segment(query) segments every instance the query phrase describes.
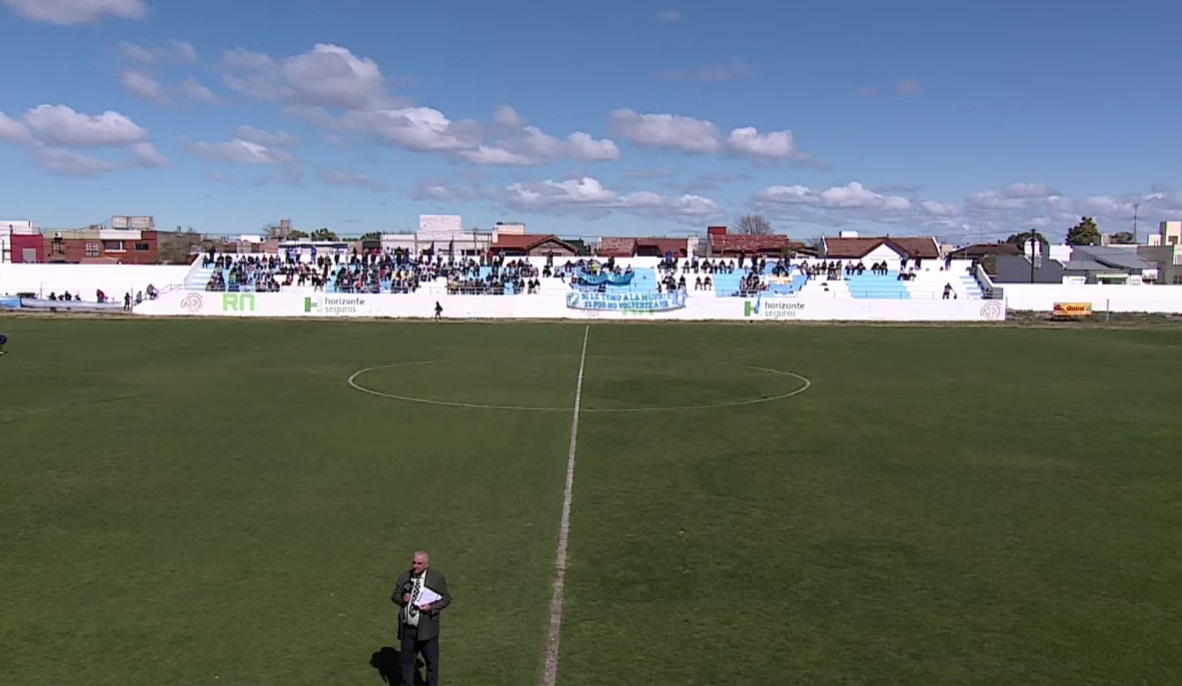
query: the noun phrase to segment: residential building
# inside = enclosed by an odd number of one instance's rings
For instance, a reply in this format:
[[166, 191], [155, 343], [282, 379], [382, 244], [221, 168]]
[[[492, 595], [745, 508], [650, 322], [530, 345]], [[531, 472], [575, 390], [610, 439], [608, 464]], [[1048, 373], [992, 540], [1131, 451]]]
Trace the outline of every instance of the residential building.
[[510, 233], [508, 234], [496, 234], [489, 250], [490, 254], [508, 257], [535, 256], [551, 256], [555, 258], [568, 258], [578, 256], [580, 252], [580, 246], [570, 241], [563, 240], [552, 234], [524, 234]]
[[858, 260], [868, 265], [881, 261], [893, 262], [902, 259], [936, 260], [942, 257], [940, 245], [934, 237], [859, 237], [856, 232], [848, 231], [837, 237], [824, 237], [821, 244], [820, 257], [824, 259], [843, 260]]

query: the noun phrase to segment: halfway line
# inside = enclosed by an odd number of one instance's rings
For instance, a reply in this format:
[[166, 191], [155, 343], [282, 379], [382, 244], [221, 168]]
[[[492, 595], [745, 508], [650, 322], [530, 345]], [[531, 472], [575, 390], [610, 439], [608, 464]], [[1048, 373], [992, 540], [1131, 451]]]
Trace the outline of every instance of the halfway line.
[[556, 572], [549, 612], [550, 618], [545, 664], [541, 682], [542, 686], [555, 686], [557, 676], [565, 578], [567, 563], [570, 520], [577, 447], [577, 438], [580, 415], [581, 397], [590, 326], [586, 325], [576, 385], [564, 493], [564, 497], [555, 565]]

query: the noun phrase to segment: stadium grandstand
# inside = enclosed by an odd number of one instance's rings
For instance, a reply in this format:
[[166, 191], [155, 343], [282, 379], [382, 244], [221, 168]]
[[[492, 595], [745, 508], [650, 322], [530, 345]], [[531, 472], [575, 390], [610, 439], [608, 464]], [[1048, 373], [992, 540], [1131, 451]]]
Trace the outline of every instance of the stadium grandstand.
[[429, 246], [416, 253], [410, 248], [361, 247], [347, 243], [324, 246], [311, 242], [288, 242], [275, 254], [205, 252], [196, 262], [185, 280], [186, 289], [216, 292], [309, 292], [378, 294], [531, 295], [585, 288], [605, 292], [668, 292], [676, 290], [719, 297], [806, 297], [873, 299], [981, 299], [985, 292], [973, 274], [974, 260], [944, 257], [935, 238], [850, 237], [824, 238], [816, 251], [780, 235], [732, 235], [717, 230], [709, 234], [705, 245], [694, 245], [693, 239], [608, 237], [587, 249], [553, 235], [522, 234], [498, 236], [480, 256], [467, 256]]

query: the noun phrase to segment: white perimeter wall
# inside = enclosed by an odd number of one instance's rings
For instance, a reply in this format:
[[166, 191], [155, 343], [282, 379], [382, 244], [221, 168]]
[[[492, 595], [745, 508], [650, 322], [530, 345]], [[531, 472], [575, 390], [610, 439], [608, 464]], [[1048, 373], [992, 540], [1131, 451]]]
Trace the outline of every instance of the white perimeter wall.
[[[173, 284], [181, 284], [191, 267], [183, 265], [82, 265], [0, 264], [0, 293], [34, 292], [43, 295], [68, 291], [89, 301], [94, 300], [96, 289], [102, 289], [112, 298], [121, 298], [125, 291], [135, 293], [151, 284], [161, 289]], [[1055, 302], [1091, 302], [1095, 311], [1182, 313], [1182, 286], [1161, 285], [1027, 284], [997, 284], [1003, 291], [1007, 309], [1050, 312]], [[698, 316], [693, 313], [723, 313], [743, 306], [743, 300], [708, 296], [693, 297], [691, 293], [689, 312], [683, 310], [680, 316], [656, 315], [671, 318], [727, 318], [731, 317]], [[861, 312], [857, 308], [871, 307], [875, 312], [888, 312], [887, 308], [905, 305], [860, 300], [844, 305], [829, 304], [827, 312], [837, 313], [836, 307], [846, 307], [845, 313]], [[474, 306], [470, 303], [446, 308], [450, 314], [469, 312], [466, 316], [476, 316], [476, 311], [493, 312], [510, 304]], [[403, 304], [393, 314], [377, 313], [356, 316], [417, 316], [409, 304]], [[617, 262], [647, 267], [657, 264], [659, 258], [634, 258]], [[511, 316], [529, 317], [558, 315], [516, 314], [484, 314], [488, 317]], [[775, 298], [763, 302], [812, 302], [807, 299]], [[480, 296], [433, 296], [429, 297], [472, 299]], [[600, 317], [635, 316], [616, 313], [599, 313]], [[546, 259], [534, 257], [529, 260], [541, 267]], [[954, 302], [953, 306], [971, 307], [972, 303]], [[291, 294], [302, 304], [304, 294]], [[807, 310], [816, 313], [818, 305], [813, 303]], [[703, 302], [707, 298], [719, 301], [710, 305]], [[806, 319], [811, 316], [798, 314], [793, 318]], [[415, 296], [393, 296], [404, 300]], [[984, 301], [973, 301], [979, 309]], [[566, 261], [555, 259], [557, 266]], [[493, 296], [513, 299], [517, 296]], [[934, 303], [924, 303], [922, 307], [930, 307]], [[545, 294], [542, 298], [558, 297]], [[209, 297], [217, 294], [201, 294]]]
[[1182, 286], [1168, 285], [1110, 285], [1088, 284], [996, 284], [1003, 292], [1003, 296], [1009, 310], [1051, 312], [1055, 303], [1091, 303], [1094, 311], [1123, 312], [1182, 313]]
[[96, 290], [101, 289], [111, 298], [122, 298], [126, 292], [135, 293], [146, 288], [150, 284], [161, 290], [172, 284], [181, 284], [191, 266], [185, 265], [114, 265], [30, 264], [0, 264], [0, 294], [13, 294], [21, 292], [34, 292], [44, 297], [52, 293], [60, 294], [67, 291], [73, 295], [80, 295], [83, 300], [94, 301]]
[[436, 302], [441, 303], [445, 319], [618, 319], [693, 320], [902, 321], [959, 322], [1002, 321], [1005, 317], [1004, 305], [1000, 301], [826, 299], [784, 298], [764, 299], [759, 303], [751, 299], [689, 295], [685, 308], [656, 312], [581, 310], [567, 308], [566, 296], [558, 294], [499, 296], [481, 296], [414, 294], [355, 295], [314, 293], [243, 294], [173, 291], [154, 301], [147, 301], [135, 307], [136, 314], [151, 315], [278, 317], [325, 318], [330, 317], [428, 318], [433, 316]]

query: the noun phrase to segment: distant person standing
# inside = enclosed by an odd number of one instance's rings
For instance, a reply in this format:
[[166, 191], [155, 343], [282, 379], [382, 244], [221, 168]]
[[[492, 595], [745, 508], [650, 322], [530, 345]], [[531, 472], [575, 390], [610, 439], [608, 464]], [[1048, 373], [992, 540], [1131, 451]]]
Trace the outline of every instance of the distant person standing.
[[8, 343], [8, 339], [6, 335], [0, 332], [0, 355], [5, 355], [4, 346]]
[[442, 313], [443, 309], [440, 303], [438, 301], [435, 303], [434, 314], [434, 318], [438, 320], [442, 318]]
[[411, 568], [400, 574], [392, 594], [392, 599], [399, 607], [400, 673], [402, 686], [413, 686], [417, 655], [422, 654], [426, 667], [426, 681], [428, 686], [438, 686], [440, 612], [451, 604], [451, 598], [444, 575], [440, 572], [429, 568], [429, 553], [421, 550], [414, 553]]

